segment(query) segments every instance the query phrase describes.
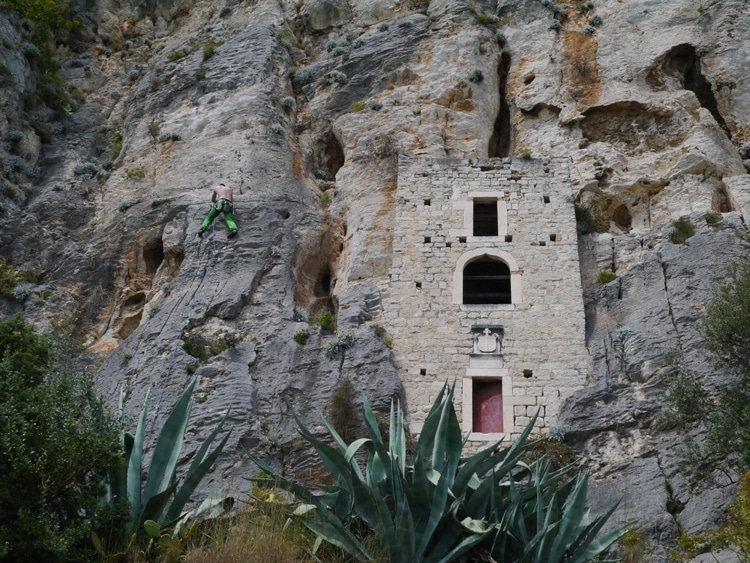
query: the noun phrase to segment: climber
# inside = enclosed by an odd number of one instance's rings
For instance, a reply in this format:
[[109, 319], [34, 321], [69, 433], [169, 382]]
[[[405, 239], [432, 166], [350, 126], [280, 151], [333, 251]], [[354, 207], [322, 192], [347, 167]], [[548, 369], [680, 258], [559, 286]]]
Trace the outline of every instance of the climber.
[[211, 208], [201, 226], [198, 236], [200, 238], [220, 212], [223, 212], [226, 225], [229, 230], [228, 238], [234, 238], [237, 234], [237, 226], [233, 218], [233, 190], [221, 182], [212, 189]]

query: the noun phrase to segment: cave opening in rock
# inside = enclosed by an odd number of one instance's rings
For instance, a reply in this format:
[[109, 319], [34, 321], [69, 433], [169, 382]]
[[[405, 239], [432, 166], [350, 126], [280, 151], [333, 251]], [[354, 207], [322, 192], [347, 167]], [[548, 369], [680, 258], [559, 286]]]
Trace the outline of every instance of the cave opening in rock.
[[493, 132], [488, 145], [488, 157], [507, 157], [510, 153], [510, 144], [511, 140], [510, 127], [510, 110], [506, 98], [507, 82], [511, 61], [511, 56], [507, 53], [502, 53], [498, 67], [499, 97], [499, 110], [493, 128]]
[[158, 238], [145, 245], [143, 249], [143, 257], [146, 269], [146, 273], [151, 275], [155, 274], [165, 258], [163, 244], [161, 238]]
[[701, 70], [701, 61], [693, 45], [685, 44], [674, 47], [665, 57], [665, 68], [679, 74], [684, 88], [693, 92], [698, 99], [701, 106], [708, 110], [727, 135], [731, 140], [731, 133], [718, 108], [718, 104], [710, 83], [703, 74]]
[[339, 169], [343, 166], [345, 159], [343, 148], [336, 137], [333, 132], [329, 130], [320, 140], [319, 148], [313, 152], [315, 174], [316, 178], [328, 181], [335, 181], [335, 177]]

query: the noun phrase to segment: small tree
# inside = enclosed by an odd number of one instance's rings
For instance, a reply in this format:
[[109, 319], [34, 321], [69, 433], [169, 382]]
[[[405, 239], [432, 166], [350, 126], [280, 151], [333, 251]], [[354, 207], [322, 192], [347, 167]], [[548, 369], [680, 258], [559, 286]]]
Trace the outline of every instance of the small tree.
[[51, 339], [40, 335], [18, 315], [0, 322], [0, 475], [0, 559], [11, 561], [91, 561], [93, 556], [90, 535], [92, 529], [104, 529], [121, 508], [117, 505], [101, 506], [99, 502], [103, 482], [121, 455], [117, 431], [106, 419], [89, 377], [69, 373], [56, 367]]
[[706, 420], [708, 430], [707, 447], [718, 456], [735, 461], [740, 470], [750, 470], [750, 259], [742, 259], [731, 267], [726, 280], [714, 288], [714, 299], [708, 307], [701, 329], [714, 364], [732, 377], [731, 381], [721, 386], [716, 399], [717, 404]]

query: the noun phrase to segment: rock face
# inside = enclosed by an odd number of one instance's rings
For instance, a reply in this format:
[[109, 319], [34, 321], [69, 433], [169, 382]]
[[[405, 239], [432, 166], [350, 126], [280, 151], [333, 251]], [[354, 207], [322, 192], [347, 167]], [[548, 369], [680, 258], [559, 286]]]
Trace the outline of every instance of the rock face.
[[[555, 4], [514, 0], [260, 0], [246, 4], [178, 1], [135, 3], [103, 1], [72, 6], [81, 25], [58, 46], [56, 55], [68, 97], [55, 97], [40, 78], [29, 31], [14, 15], [0, 10], [0, 153], [3, 177], [0, 192], [0, 254], [11, 264], [41, 273], [40, 283], [0, 303], [2, 315], [21, 310], [40, 327], [62, 324], [84, 331], [91, 363], [99, 368], [100, 387], [115, 403], [119, 388], [126, 390], [128, 413], [137, 413], [151, 384], [155, 423], [161, 420], [195, 370], [199, 380], [189, 451], [232, 404], [233, 439], [206, 488], [243, 491], [250, 468], [239, 447], [256, 448], [284, 468], [313, 472], [308, 453], [297, 449], [285, 398], [310, 425], [321, 431], [320, 414], [347, 377], [382, 411], [402, 392], [390, 351], [380, 340], [392, 258], [397, 155], [459, 158], [511, 156], [569, 158], [572, 196], [605, 233], [581, 235], [579, 243], [591, 385], [565, 403], [559, 423], [593, 468], [596, 507], [606, 505], [614, 491], [625, 495], [618, 517], [639, 519], [658, 555], [675, 542], [678, 525], [688, 532], [714, 527], [733, 492], [731, 486], [690, 493], [674, 459], [677, 437], [653, 428], [665, 358], [674, 349], [709, 383], [722, 379], [707, 363], [696, 325], [725, 266], [744, 253], [750, 184], [743, 162], [750, 154], [749, 60], [744, 56], [750, 24], [744, 0], [698, 5], [687, 0]], [[221, 219], [204, 239], [195, 238], [213, 183], [221, 181], [234, 186], [240, 236], [227, 242]], [[335, 337], [306, 321], [327, 310], [356, 334], [356, 344], [332, 360], [320, 352], [323, 341]], [[699, 229], [684, 245], [669, 243], [671, 222], [688, 215]], [[603, 286], [594, 280], [601, 269], [619, 276]], [[306, 330], [310, 340], [300, 345], [294, 337]]]

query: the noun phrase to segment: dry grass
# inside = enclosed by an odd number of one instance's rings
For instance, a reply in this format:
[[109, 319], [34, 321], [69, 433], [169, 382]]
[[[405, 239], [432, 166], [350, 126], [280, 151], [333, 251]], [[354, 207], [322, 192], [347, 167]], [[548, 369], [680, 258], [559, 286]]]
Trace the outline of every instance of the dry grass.
[[278, 563], [305, 562], [314, 560], [305, 553], [301, 545], [309, 545], [310, 539], [307, 533], [300, 525], [294, 524], [284, 529], [288, 517], [281, 508], [270, 504], [257, 508], [248, 508], [229, 521], [225, 520], [212, 523], [204, 532], [197, 546], [189, 550], [182, 559], [186, 563], [245, 563], [249, 562]]

